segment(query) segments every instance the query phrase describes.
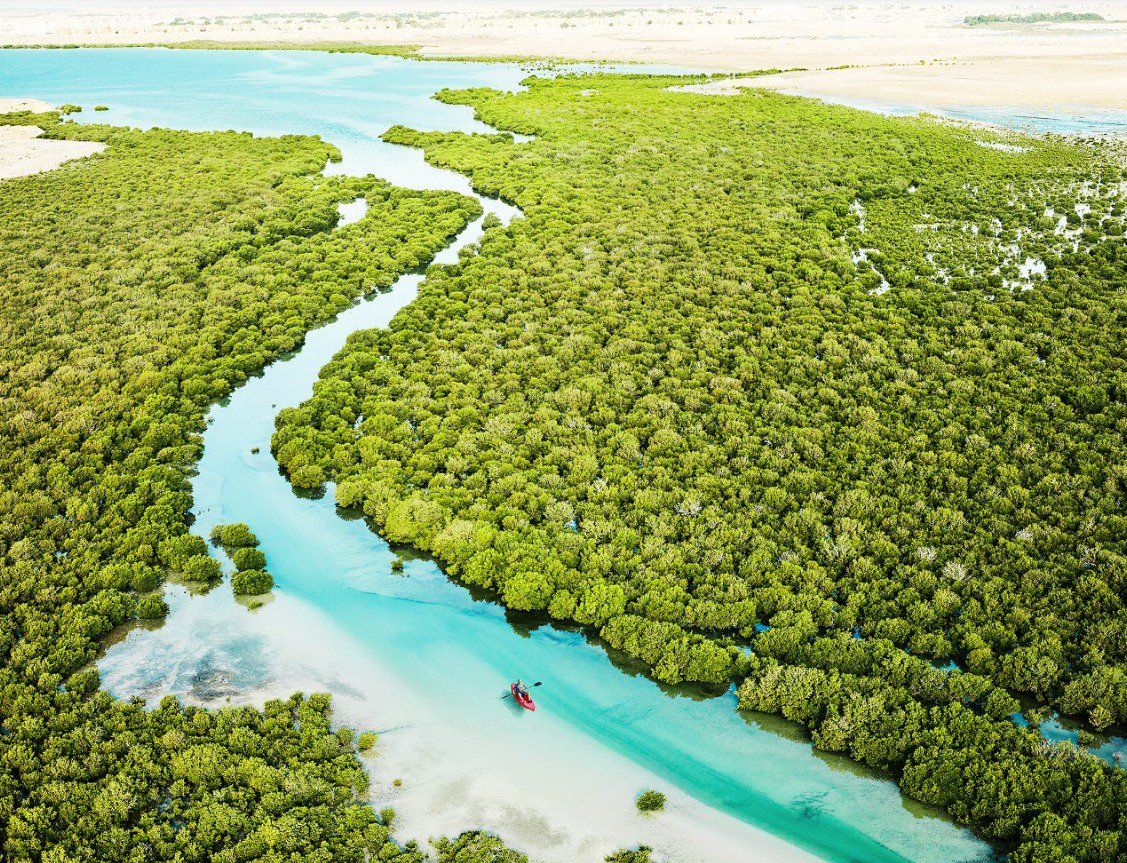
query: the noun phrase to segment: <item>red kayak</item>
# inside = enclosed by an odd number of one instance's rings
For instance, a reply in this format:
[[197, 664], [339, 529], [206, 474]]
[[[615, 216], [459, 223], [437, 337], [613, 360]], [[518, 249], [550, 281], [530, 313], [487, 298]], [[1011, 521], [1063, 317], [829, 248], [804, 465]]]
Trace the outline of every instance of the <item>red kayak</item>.
[[530, 694], [524, 694], [519, 692], [515, 683], [510, 684], [510, 691], [517, 703], [525, 709], [532, 711], [536, 711], [536, 706]]

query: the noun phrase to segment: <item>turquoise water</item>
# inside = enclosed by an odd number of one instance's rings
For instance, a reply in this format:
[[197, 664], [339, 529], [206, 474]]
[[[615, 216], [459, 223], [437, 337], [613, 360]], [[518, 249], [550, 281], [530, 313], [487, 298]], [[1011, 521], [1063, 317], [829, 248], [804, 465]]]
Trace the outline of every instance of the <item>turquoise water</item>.
[[995, 109], [979, 107], [946, 108], [941, 113], [952, 118], [984, 123], [1030, 133], [1085, 134], [1104, 136], [1120, 136], [1127, 133], [1127, 111], [1120, 110], [1088, 111], [1060, 114], [1039, 114], [1026, 111]]
[[[259, 536], [278, 585], [278, 601], [251, 614], [235, 604], [226, 585], [201, 598], [170, 586], [171, 618], [162, 629], [133, 631], [99, 662], [105, 685], [118, 695], [175, 693], [209, 702], [284, 680], [280, 652], [297, 644], [335, 691], [386, 724], [392, 743], [399, 723], [412, 726], [425, 748], [429, 728], [465, 727], [467, 739], [485, 729], [516, 740], [532, 754], [564, 751], [583, 769], [540, 808], [561, 822], [599, 792], [622, 763], [722, 813], [775, 835], [827, 861], [950, 863], [993, 859], [989, 849], [966, 832], [905, 804], [894, 785], [814, 751], [777, 721], [740, 716], [732, 693], [712, 700], [668, 693], [646, 678], [614, 664], [604, 651], [574, 632], [522, 619], [456, 585], [428, 560], [410, 560], [402, 576], [391, 573], [392, 550], [362, 522], [342, 517], [330, 500], [296, 497], [268, 453], [275, 413], [308, 397], [317, 373], [354, 329], [381, 326], [416, 294], [421, 277], [408, 274], [389, 293], [354, 307], [309, 336], [303, 350], [242, 387], [212, 413], [195, 487], [195, 531], [206, 537], [214, 523], [246, 520]], [[422, 128], [486, 131], [466, 110], [428, 99], [440, 87], [515, 87], [524, 74], [517, 66], [411, 62], [395, 58], [291, 52], [206, 52], [116, 49], [108, 50], [0, 52], [0, 95], [112, 106], [106, 113], [80, 115], [83, 120], [196, 129], [235, 128], [261, 133], [316, 132], [343, 149], [344, 162], [332, 170], [375, 173], [405, 185], [469, 190], [465, 178], [424, 165], [418, 153], [380, 143], [377, 136], [394, 122]], [[515, 712], [498, 697], [516, 675], [546, 683], [535, 691], [540, 709], [535, 715]], [[357, 667], [385, 680], [379, 705], [364, 696]], [[439, 257], [447, 263], [481, 231], [475, 224]], [[329, 626], [315, 632], [285, 613], [297, 608]], [[426, 717], [397, 713], [399, 700], [427, 704]], [[483, 202], [505, 220], [520, 215], [500, 202]]]
[[[1127, 738], [1097, 733], [1093, 742], [1085, 747], [1088, 752], [1117, 767], [1127, 767]], [[1079, 736], [1080, 725], [1072, 720], [1054, 712], [1051, 717], [1038, 725], [1038, 731], [1044, 739], [1054, 743], [1067, 743], [1080, 747]], [[1023, 712], [1012, 714], [1011, 719], [1019, 726], [1028, 727], [1030, 723]]]
[[[37, 50], [0, 50], [0, 95], [40, 98], [55, 104], [74, 103], [86, 108], [76, 121], [145, 127], [162, 126], [192, 130], [238, 129], [268, 135], [317, 134], [341, 148], [345, 160], [328, 168], [330, 173], [362, 174], [370, 172], [394, 177], [401, 186], [424, 187], [440, 177], [411, 152], [379, 141], [379, 135], [395, 122], [425, 130], [492, 131], [465, 110], [441, 111], [429, 96], [446, 86], [513, 88], [528, 74], [511, 64], [422, 63], [354, 54], [325, 54], [317, 52], [194, 51], [159, 49], [105, 49]], [[93, 113], [93, 105], [107, 104], [109, 111]]]
[[[1127, 767], [1127, 738], [1110, 735], [1096, 735], [1096, 740], [1087, 750], [1094, 755], [1116, 766]], [[1055, 714], [1052, 718], [1040, 724], [1039, 731], [1045, 739], [1055, 742], [1066, 742], [1079, 746], [1077, 724]]]

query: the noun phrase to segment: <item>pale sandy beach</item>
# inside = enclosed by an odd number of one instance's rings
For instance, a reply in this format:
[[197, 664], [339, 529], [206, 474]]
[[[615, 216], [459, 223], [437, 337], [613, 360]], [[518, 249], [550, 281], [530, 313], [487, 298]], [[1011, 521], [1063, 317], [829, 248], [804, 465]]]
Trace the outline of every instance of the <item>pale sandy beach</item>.
[[[0, 126], [0, 180], [33, 174], [53, 169], [69, 161], [86, 157], [103, 150], [105, 145], [97, 142], [63, 141], [38, 138], [43, 129], [33, 126]], [[28, 110], [38, 112], [51, 110], [53, 106], [36, 99], [0, 99], [0, 113]]]
[[7, 113], [25, 111], [29, 111], [37, 113], [54, 110], [56, 106], [54, 106], [43, 100], [30, 98], [0, 98], [0, 113]]
[[[180, 43], [188, 41], [340, 43], [418, 46], [422, 55], [555, 57], [642, 62], [730, 72], [769, 68], [812, 70], [761, 83], [791, 93], [872, 101], [889, 100], [940, 108], [958, 105], [1127, 109], [1127, 3], [1085, 0], [1048, 3], [969, 1], [835, 4], [777, 0], [700, 4], [585, 3], [574, 0], [538, 0], [509, 11], [496, 1], [436, 0], [425, 2], [355, 0], [266, 3], [167, 2], [156, 4], [98, 2], [45, 12], [38, 6], [0, 11], [0, 44], [81, 44]], [[966, 26], [967, 15], [1026, 14], [1030, 11], [1098, 12], [1105, 21]]]
[[[1083, 90], [1076, 86], [1075, 58], [1047, 57], [988, 58], [921, 65], [860, 67], [846, 69], [791, 72], [768, 76], [724, 79], [684, 88], [699, 93], [732, 94], [754, 86], [794, 95], [817, 96], [835, 100], [901, 104], [914, 107], [947, 106], [1078, 111], [1091, 110], [1121, 110], [1127, 107], [1127, 53], [1083, 60]], [[1039, 86], [1029, 86], [1034, 79]]]

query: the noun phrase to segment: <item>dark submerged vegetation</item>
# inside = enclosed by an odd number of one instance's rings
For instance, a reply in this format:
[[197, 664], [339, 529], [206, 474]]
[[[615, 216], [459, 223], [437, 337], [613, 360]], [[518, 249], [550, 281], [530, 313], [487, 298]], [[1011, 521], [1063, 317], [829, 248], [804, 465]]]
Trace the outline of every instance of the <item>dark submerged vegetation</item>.
[[[100, 691], [94, 661], [100, 640], [117, 626], [165, 614], [158, 588], [167, 573], [202, 582], [219, 579], [219, 566], [203, 539], [188, 533], [189, 484], [208, 407], [361, 295], [384, 288], [400, 273], [422, 265], [479, 210], [476, 202], [455, 194], [398, 190], [374, 178], [324, 178], [317, 174], [335, 150], [316, 138], [294, 136], [266, 139], [230, 132], [205, 134], [60, 123], [58, 116], [21, 113], [0, 121], [40, 125], [53, 137], [105, 141], [104, 153], [44, 174], [0, 183], [0, 581], [0, 856], [11, 861], [83, 861], [422, 860], [420, 852], [389, 842], [387, 826], [357, 795], [368, 783], [352, 743], [331, 732], [328, 696], [271, 701], [262, 711], [244, 707], [207, 712], [166, 699], [152, 712], [139, 701], [121, 702]], [[336, 231], [336, 203], [363, 195], [370, 205], [366, 219]], [[239, 530], [222, 536], [240, 555], [254, 546]]]
[[430, 274], [418, 299], [385, 330], [357, 334], [325, 370], [310, 402], [279, 415], [272, 449], [289, 472], [317, 465], [334, 482], [339, 505], [361, 508], [390, 540], [429, 550], [466, 584], [491, 590], [508, 606], [587, 626], [668, 683], [739, 684], [741, 704], [803, 722], [818, 745], [888, 771], [910, 796], [945, 807], [959, 822], [1011, 850], [1014, 862], [1119, 860], [1125, 852], [1126, 774], [1072, 747], [1046, 745], [1034, 731], [1013, 725], [1017, 694], [1106, 729], [1127, 723], [1127, 586], [1121, 468], [1123, 409], [1124, 168], [1107, 146], [1008, 137], [921, 120], [893, 119], [766, 93], [712, 98], [668, 91], [674, 80], [593, 76], [532, 81], [527, 93], [445, 92], [442, 99], [473, 106], [484, 121], [537, 139], [389, 130], [387, 140], [423, 147], [430, 161], [469, 173], [478, 189], [517, 202], [526, 218], [486, 232], [477, 255]]

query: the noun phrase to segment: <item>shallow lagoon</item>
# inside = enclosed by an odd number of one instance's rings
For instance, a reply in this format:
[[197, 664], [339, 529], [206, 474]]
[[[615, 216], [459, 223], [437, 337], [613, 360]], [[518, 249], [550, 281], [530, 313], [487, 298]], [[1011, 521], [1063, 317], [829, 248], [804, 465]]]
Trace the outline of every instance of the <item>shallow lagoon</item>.
[[[990, 850], [964, 831], [905, 802], [894, 785], [837, 759], [821, 756], [777, 719], [740, 717], [731, 694], [716, 700], [667, 693], [650, 680], [621, 669], [578, 633], [511, 617], [498, 605], [474, 598], [427, 560], [410, 560], [401, 575], [391, 573], [392, 552], [363, 522], [342, 517], [330, 501], [296, 497], [268, 453], [276, 411], [307, 398], [318, 372], [353, 329], [383, 325], [415, 295], [422, 277], [408, 274], [388, 293], [356, 306], [310, 336], [303, 350], [245, 385], [213, 412], [195, 488], [197, 532], [206, 536], [216, 522], [247, 521], [259, 536], [278, 584], [273, 600], [252, 613], [233, 599], [227, 584], [201, 597], [173, 584], [166, 590], [172, 614], [162, 627], [136, 629], [111, 646], [100, 663], [104, 684], [118, 696], [178, 694], [198, 703], [255, 702], [298, 689], [333, 691], [339, 721], [381, 733], [373, 803], [397, 808], [398, 834], [405, 839], [482, 826], [500, 833], [541, 860], [597, 860], [617, 845], [647, 842], [671, 860], [719, 863], [754, 860], [965, 861], [992, 859]], [[515, 87], [526, 72], [507, 64], [425, 63], [347, 53], [115, 50], [0, 51], [0, 94], [110, 106], [110, 111], [78, 115], [84, 121], [194, 129], [235, 128], [266, 134], [317, 133], [341, 148], [345, 159], [331, 171], [375, 173], [402, 185], [470, 191], [466, 178], [427, 166], [418, 152], [382, 144], [377, 136], [394, 122], [425, 129], [489, 130], [464, 110], [428, 98], [441, 87]], [[500, 698], [515, 675], [546, 682], [536, 693], [541, 710], [528, 715]], [[634, 813], [632, 796], [649, 784], [670, 793], [669, 811], [656, 819]], [[481, 231], [478, 223], [439, 257], [448, 262]], [[517, 214], [501, 202], [484, 202], [503, 219]]]

